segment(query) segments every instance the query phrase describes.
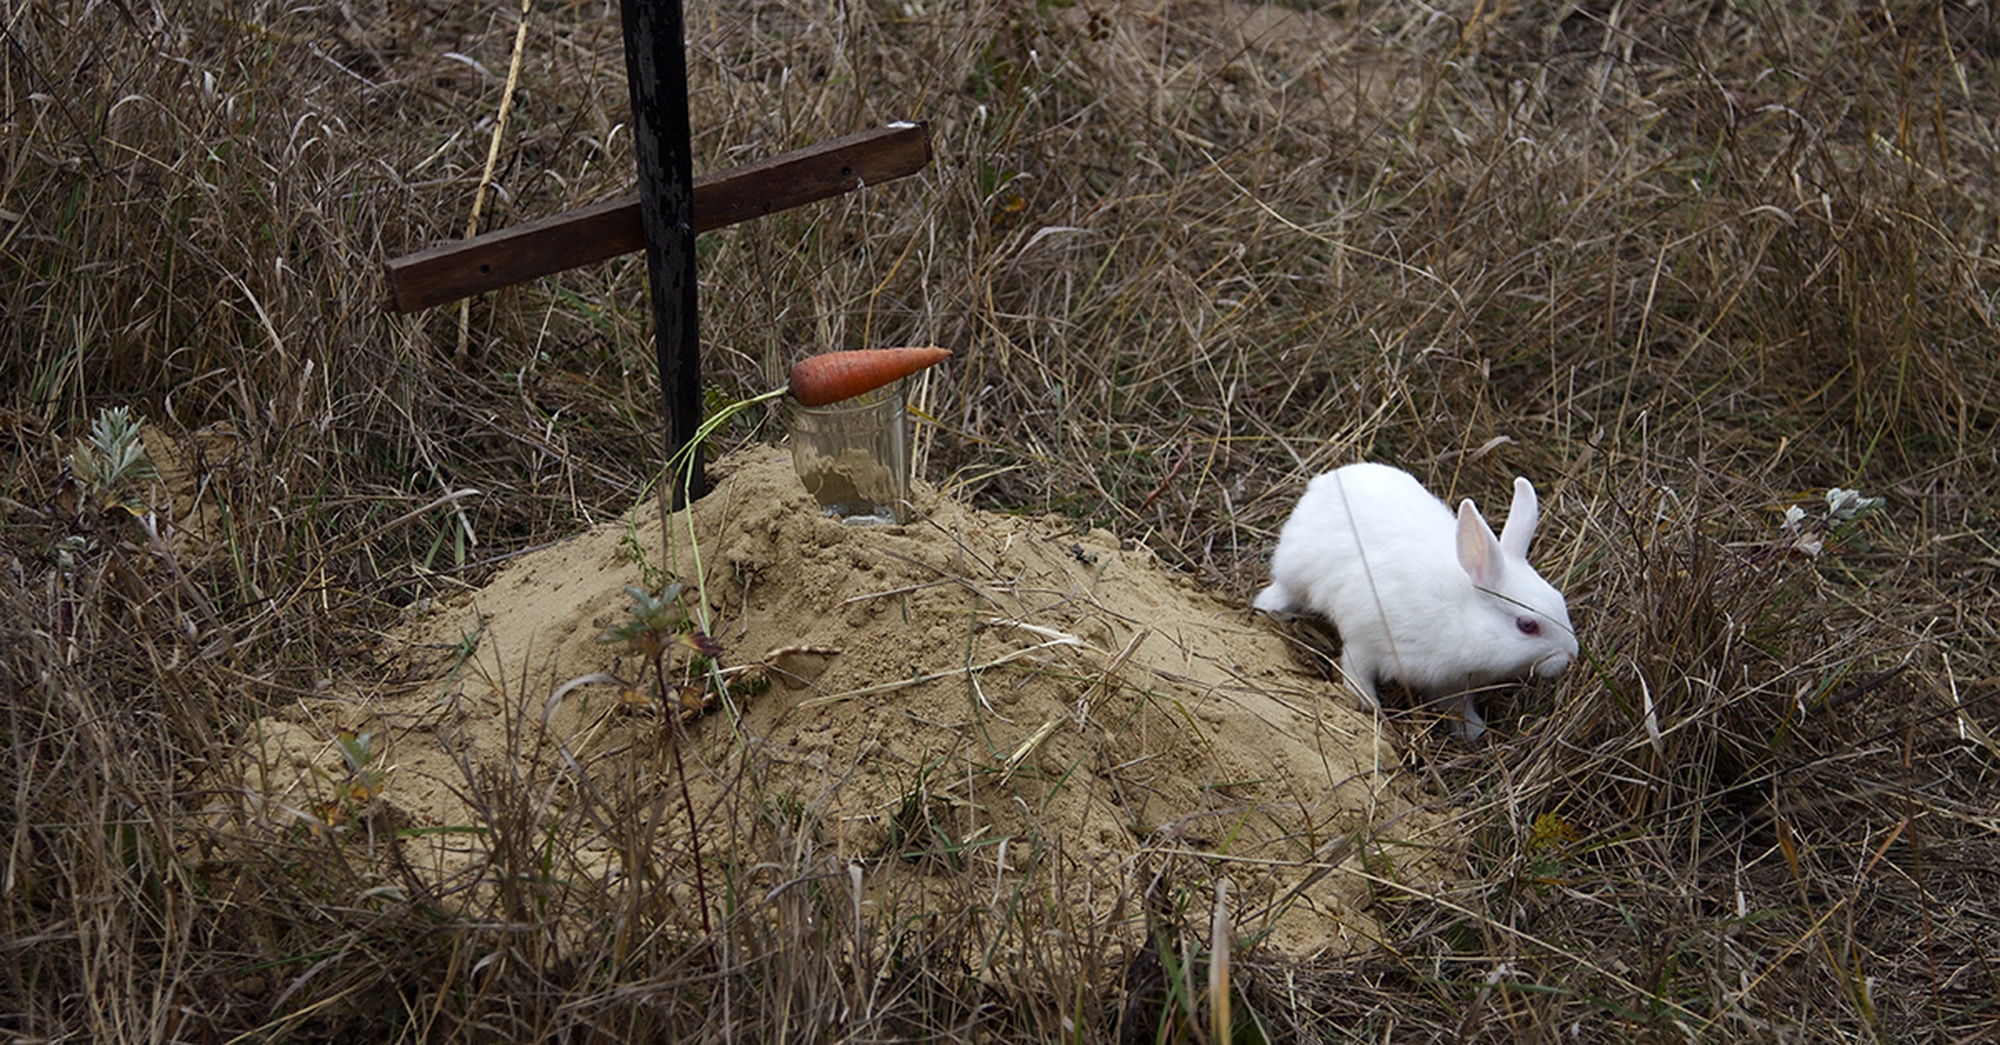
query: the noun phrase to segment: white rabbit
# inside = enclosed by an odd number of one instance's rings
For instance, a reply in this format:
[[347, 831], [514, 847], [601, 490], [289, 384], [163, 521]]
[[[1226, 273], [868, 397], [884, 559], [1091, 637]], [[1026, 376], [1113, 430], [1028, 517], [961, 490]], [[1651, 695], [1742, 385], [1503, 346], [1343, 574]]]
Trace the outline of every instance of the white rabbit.
[[1528, 564], [1527, 553], [1538, 518], [1537, 494], [1527, 478], [1516, 478], [1512, 507], [1498, 539], [1468, 498], [1455, 514], [1407, 472], [1381, 464], [1359, 463], [1315, 476], [1282, 530], [1272, 558], [1272, 583], [1255, 598], [1254, 607], [1272, 613], [1313, 612], [1331, 621], [1342, 638], [1341, 670], [1369, 708], [1379, 707], [1378, 681], [1395, 679], [1422, 697], [1457, 704], [1453, 731], [1465, 740], [1477, 739], [1484, 731], [1471, 691], [1496, 681], [1560, 674], [1579, 651], [1563, 597]]

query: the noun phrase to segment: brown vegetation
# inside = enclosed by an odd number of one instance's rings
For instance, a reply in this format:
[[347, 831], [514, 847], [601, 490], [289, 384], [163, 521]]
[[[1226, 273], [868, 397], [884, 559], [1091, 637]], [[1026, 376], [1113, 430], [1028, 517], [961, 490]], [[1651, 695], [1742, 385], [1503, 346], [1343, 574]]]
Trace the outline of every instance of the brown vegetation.
[[[923, 175], [704, 237], [701, 324], [712, 391], [725, 401], [772, 388], [810, 350], [937, 343], [958, 353], [929, 379], [926, 475], [979, 507], [1059, 514], [1140, 543], [1199, 583], [1242, 601], [1305, 478], [1358, 457], [1402, 463], [1442, 492], [1490, 497], [1518, 472], [1544, 491], [1540, 569], [1568, 593], [1585, 655], [1557, 686], [1489, 702], [1495, 742], [1469, 749], [1411, 728], [1409, 765], [1470, 832], [1462, 877], [1446, 892], [1407, 890], [1376, 868], [1377, 953], [1321, 962], [1239, 951], [1232, 973], [1236, 1033], [1274, 1040], [1974, 1040], [2000, 1027], [2000, 838], [1995, 337], [2000, 22], [1968, 3], [1393, 4], [772, 2], [690, 8], [698, 169], [712, 169], [901, 118], [930, 120], [937, 160]], [[508, 77], [518, 7], [429, 1], [288, 6], [11, 0], [0, 13], [0, 737], [0, 1031], [30, 1039], [853, 1038], [1204, 1039], [1209, 918], [1185, 880], [1126, 897], [1154, 928], [1144, 945], [1096, 935], [1028, 895], [991, 925], [968, 902], [913, 921], [856, 916], [837, 868], [774, 861], [803, 883], [742, 904], [707, 936], [688, 906], [621, 907], [634, 891], [553, 875], [533, 779], [467, 768], [465, 796], [482, 811], [483, 908], [444, 902], [360, 821], [334, 824], [371, 779], [328, 780], [330, 806], [260, 825], [214, 815], [213, 775], [261, 716], [375, 669], [376, 638], [405, 611], [481, 585], [507, 559], [628, 511], [660, 468], [656, 387], [637, 255], [413, 318], [383, 315], [382, 260], [465, 232]], [[616, 4], [537, 6], [481, 226], [531, 219], [631, 188]], [[145, 446], [172, 482], [90, 468], [90, 425], [118, 405], [151, 419]], [[1023, 962], [982, 968], [954, 961], [991, 931], [1046, 942]], [[567, 933], [577, 910], [629, 919], [618, 949]], [[1855, 521], [1829, 518], [1829, 487], [1887, 499]], [[718, 433], [722, 449], [778, 436], [754, 411]]]

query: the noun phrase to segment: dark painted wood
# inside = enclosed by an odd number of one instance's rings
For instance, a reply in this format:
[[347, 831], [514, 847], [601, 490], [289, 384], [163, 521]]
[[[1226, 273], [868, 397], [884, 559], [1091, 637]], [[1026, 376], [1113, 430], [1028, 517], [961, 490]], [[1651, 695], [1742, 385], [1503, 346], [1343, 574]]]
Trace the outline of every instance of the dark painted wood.
[[[639, 195], [631, 194], [467, 239], [445, 243], [388, 262], [389, 311], [399, 313], [416, 311], [637, 251], [645, 246]], [[932, 158], [925, 125], [902, 123], [866, 131], [695, 179], [694, 187], [695, 232], [711, 231], [754, 218], [840, 195], [864, 185], [892, 181], [920, 171]]]
[[[659, 374], [664, 399], [668, 460], [693, 443], [702, 414], [691, 131], [688, 105], [682, 0], [620, 0], [639, 192]], [[699, 459], [689, 465], [693, 476], [683, 485], [676, 471], [669, 473], [674, 509], [706, 493], [705, 471]]]

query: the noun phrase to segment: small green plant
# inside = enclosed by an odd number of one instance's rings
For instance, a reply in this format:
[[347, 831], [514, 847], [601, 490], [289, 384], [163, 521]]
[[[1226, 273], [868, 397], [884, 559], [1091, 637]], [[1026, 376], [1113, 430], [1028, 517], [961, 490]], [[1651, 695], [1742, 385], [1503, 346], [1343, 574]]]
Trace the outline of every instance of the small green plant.
[[70, 470], [77, 484], [102, 509], [119, 508], [133, 515], [142, 515], [150, 509], [137, 490], [139, 485], [158, 477], [157, 469], [146, 451], [141, 432], [145, 420], [122, 406], [101, 410], [92, 425], [89, 438], [79, 440], [69, 459]]
[[366, 802], [379, 795], [386, 780], [385, 772], [373, 764], [375, 753], [372, 733], [341, 733], [336, 740], [348, 772], [341, 787], [344, 794], [358, 803]]
[[672, 661], [668, 654], [677, 646], [689, 652], [689, 668], [705, 667], [723, 652], [721, 645], [692, 623], [680, 602], [684, 584], [676, 581], [665, 586], [657, 597], [638, 585], [627, 586], [625, 590], [632, 603], [627, 610], [629, 619], [604, 631], [597, 639], [602, 644], [622, 644], [631, 652], [641, 656], [652, 670], [656, 695], [663, 699], [676, 688], [669, 685], [667, 673]]
[[[710, 902], [703, 871], [698, 818], [687, 783], [680, 745], [681, 724], [706, 706], [707, 688], [702, 684], [677, 685], [669, 682], [670, 653], [677, 645], [690, 652], [690, 675], [695, 662], [709, 664], [723, 652], [719, 642], [693, 626], [679, 598], [685, 586], [677, 581], [665, 586], [657, 597], [640, 586], [627, 586], [625, 590], [631, 601], [628, 620], [605, 630], [597, 639], [602, 644], [622, 644], [649, 665], [687, 817], [703, 933], [712, 933], [709, 915]], [[644, 668], [639, 687], [625, 686], [626, 692], [643, 692]]]
[[660, 567], [648, 561], [645, 550], [639, 542], [635, 526], [629, 526], [620, 539], [618, 546], [627, 559], [639, 568], [642, 585], [649, 591], [653, 586], [665, 584], [665, 573]]
[[387, 781], [387, 772], [375, 764], [377, 754], [372, 733], [343, 732], [335, 738], [345, 769], [330, 798], [317, 804], [314, 809], [323, 831], [339, 828], [354, 820], [382, 791]]

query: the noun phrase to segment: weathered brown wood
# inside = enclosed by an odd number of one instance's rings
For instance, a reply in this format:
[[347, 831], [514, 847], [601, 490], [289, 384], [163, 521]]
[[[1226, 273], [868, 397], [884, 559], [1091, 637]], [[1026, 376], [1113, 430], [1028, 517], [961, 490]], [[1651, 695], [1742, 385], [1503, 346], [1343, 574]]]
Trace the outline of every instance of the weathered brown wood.
[[[391, 312], [416, 311], [639, 250], [645, 246], [639, 195], [632, 194], [468, 239], [445, 243], [387, 262]], [[696, 232], [705, 232], [845, 193], [863, 185], [895, 180], [921, 170], [931, 159], [927, 131], [922, 124], [901, 123], [862, 132], [694, 180], [693, 206]]]

